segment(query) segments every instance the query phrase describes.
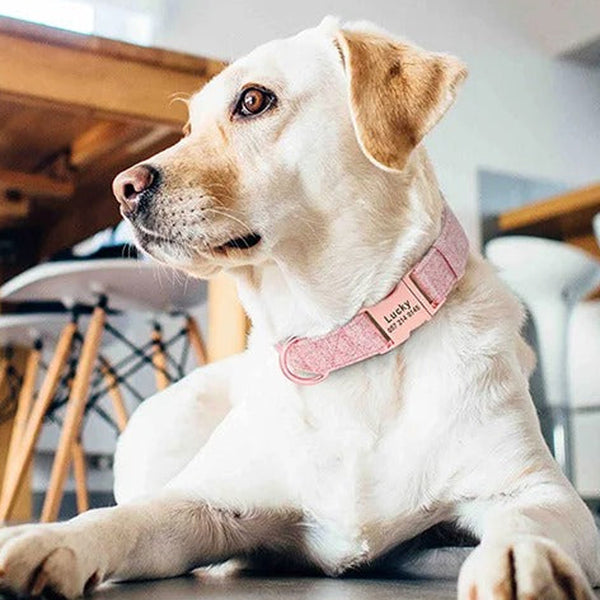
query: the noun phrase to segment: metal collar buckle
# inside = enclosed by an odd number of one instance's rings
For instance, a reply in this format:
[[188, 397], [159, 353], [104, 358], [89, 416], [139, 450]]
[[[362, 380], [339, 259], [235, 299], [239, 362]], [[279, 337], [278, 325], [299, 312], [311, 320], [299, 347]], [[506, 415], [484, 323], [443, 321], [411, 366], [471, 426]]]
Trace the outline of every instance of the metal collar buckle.
[[402, 344], [410, 335], [416, 329], [431, 319], [443, 303], [432, 303], [423, 293], [409, 274], [405, 275], [393, 291], [383, 300], [374, 306], [363, 309], [388, 342], [388, 346], [385, 351]]

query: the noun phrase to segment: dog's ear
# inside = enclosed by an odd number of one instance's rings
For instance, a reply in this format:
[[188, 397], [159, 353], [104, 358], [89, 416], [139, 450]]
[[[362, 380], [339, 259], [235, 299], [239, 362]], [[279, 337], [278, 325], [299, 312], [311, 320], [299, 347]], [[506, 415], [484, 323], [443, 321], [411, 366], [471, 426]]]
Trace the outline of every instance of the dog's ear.
[[411, 152], [453, 103], [459, 86], [468, 74], [465, 65], [453, 56], [428, 52], [410, 44], [396, 41], [380, 33], [340, 30], [335, 40], [340, 52], [348, 80], [350, 109], [357, 137], [364, 152], [378, 166], [392, 170], [403, 170]]

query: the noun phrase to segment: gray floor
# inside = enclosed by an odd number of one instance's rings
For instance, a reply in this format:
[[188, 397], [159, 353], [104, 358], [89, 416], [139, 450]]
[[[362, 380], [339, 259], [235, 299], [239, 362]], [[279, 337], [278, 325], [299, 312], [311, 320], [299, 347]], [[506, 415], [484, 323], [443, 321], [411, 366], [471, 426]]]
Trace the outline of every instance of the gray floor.
[[191, 577], [151, 582], [113, 584], [102, 587], [93, 594], [92, 600], [190, 600], [194, 599], [209, 600], [252, 600], [257, 599], [300, 600], [456, 600], [456, 582], [426, 582], [371, 580], [337, 580], [322, 578], [263, 578], [242, 576], [218, 579], [203, 579]]
[[[165, 580], [117, 584], [104, 584], [91, 595], [89, 600], [264, 600], [274, 599], [281, 600], [456, 600], [456, 581], [403, 581], [355, 579], [338, 580], [323, 578], [289, 578], [235, 577], [203, 579], [193, 576]], [[0, 593], [0, 599], [15, 599]], [[596, 598], [600, 599], [600, 595], [597, 589]]]

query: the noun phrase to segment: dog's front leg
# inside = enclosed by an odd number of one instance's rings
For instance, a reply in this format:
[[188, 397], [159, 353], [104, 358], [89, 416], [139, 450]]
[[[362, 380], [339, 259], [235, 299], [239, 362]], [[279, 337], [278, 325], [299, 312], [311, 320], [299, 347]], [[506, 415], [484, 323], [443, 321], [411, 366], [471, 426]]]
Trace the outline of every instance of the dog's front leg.
[[466, 508], [466, 522], [481, 538], [481, 543], [465, 561], [459, 577], [459, 600], [507, 599], [512, 600], [546, 599], [551, 600], [587, 600], [595, 597], [588, 582], [598, 585], [600, 572], [597, 532], [591, 514], [567, 482], [558, 481], [539, 484], [521, 495], [503, 494], [494, 499], [477, 502]]
[[64, 523], [12, 527], [0, 530], [0, 560], [1, 586], [19, 594], [38, 595], [44, 591], [75, 599], [103, 580], [168, 577], [184, 573], [197, 566], [213, 563], [260, 548], [286, 545], [282, 538], [289, 539], [296, 518], [293, 514], [270, 510], [242, 513], [215, 508], [200, 500], [171, 492], [120, 506], [90, 511]]

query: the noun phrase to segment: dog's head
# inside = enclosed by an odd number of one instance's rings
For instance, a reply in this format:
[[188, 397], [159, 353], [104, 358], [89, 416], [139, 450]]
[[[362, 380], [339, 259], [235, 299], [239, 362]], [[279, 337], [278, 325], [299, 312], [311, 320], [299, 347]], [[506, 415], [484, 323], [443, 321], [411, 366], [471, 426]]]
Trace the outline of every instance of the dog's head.
[[382, 219], [386, 207], [377, 202], [390, 202], [383, 181], [393, 175], [398, 186], [407, 179], [414, 150], [454, 100], [457, 87], [467, 74], [462, 63], [451, 56], [431, 53], [363, 26], [340, 29], [335, 20], [327, 17], [319, 27], [261, 46], [220, 73], [189, 101], [189, 119], [184, 138], [174, 146], [118, 175], [113, 186], [124, 216], [132, 222], [140, 246], [158, 260], [200, 276], [208, 276], [220, 270], [269, 262], [330, 261], [324, 250], [334, 241], [352, 252], [357, 246], [380, 243], [387, 227], [397, 227], [392, 210]]

